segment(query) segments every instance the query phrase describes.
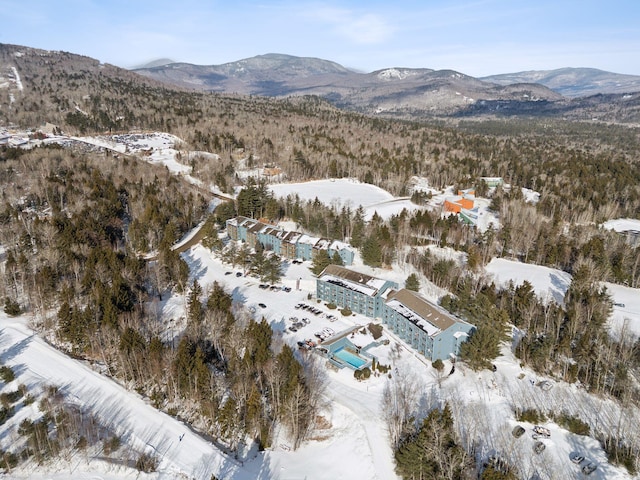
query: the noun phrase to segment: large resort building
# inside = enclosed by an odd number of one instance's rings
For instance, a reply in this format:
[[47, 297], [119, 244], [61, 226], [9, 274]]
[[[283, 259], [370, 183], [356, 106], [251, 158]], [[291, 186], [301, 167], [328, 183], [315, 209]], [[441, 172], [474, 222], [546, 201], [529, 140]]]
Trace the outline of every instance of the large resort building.
[[373, 319], [379, 320], [404, 341], [432, 361], [452, 359], [458, 355], [460, 344], [465, 341], [475, 327], [468, 323], [451, 315], [443, 309], [427, 300], [418, 293], [405, 289], [399, 289], [395, 282], [375, 278], [337, 265], [329, 265], [317, 278], [317, 298], [361, 314]]
[[226, 220], [227, 231], [230, 238], [235, 241], [245, 242], [250, 247], [254, 249], [259, 242], [266, 250], [270, 250], [284, 258], [292, 259], [313, 260], [316, 254], [322, 250], [326, 250], [330, 257], [337, 253], [340, 257], [344, 265], [352, 265], [356, 253], [346, 243], [319, 237], [314, 237], [295, 231], [288, 231], [276, 226], [242, 216]]

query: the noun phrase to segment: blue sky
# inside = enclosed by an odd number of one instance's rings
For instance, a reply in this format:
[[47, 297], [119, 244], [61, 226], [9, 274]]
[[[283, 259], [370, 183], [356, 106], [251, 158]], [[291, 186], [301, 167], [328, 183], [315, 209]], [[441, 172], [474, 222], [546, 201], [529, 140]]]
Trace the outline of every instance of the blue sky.
[[640, 0], [377, 0], [353, 1], [263, 0], [28, 0], [0, 0], [0, 42], [82, 54], [126, 68], [159, 58], [164, 58], [204, 65], [219, 64], [267, 53], [281, 53], [327, 59], [355, 69], [368, 72], [389, 67], [452, 69], [475, 76], [566, 67], [592, 67], [615, 72], [640, 75]]

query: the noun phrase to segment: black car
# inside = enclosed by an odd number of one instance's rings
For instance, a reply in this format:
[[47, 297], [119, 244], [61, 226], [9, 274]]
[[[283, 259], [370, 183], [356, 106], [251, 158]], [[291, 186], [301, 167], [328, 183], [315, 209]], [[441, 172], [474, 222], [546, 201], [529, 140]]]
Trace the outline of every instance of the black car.
[[265, 307], [266, 309], [266, 305], [263, 303], [259, 303], [258, 306], [264, 309]]
[[242, 272], [236, 272], [236, 277], [241, 277], [243, 275]]

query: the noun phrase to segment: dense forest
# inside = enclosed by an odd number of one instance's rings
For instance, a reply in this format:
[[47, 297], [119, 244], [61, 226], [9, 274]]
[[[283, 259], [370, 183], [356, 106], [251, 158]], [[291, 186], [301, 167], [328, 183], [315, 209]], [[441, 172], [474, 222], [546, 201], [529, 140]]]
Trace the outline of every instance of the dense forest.
[[[640, 141], [631, 127], [529, 119], [429, 123], [387, 120], [340, 111], [319, 98], [264, 99], [175, 91], [86, 58], [60, 53], [15, 58], [27, 89], [11, 101], [0, 92], [0, 121], [34, 130], [47, 120], [66, 133], [93, 134], [161, 130], [180, 136], [185, 150], [216, 153], [217, 161], [206, 155], [189, 157], [193, 176], [226, 192], [241, 188], [235, 202], [222, 203], [210, 216], [208, 193], [136, 158], [50, 146], [28, 150], [0, 147], [2, 198], [0, 209], [0, 245], [5, 247], [0, 292], [7, 314], [30, 313], [43, 336], [73, 356], [103, 363], [110, 375], [149, 398], [158, 409], [180, 416], [211, 437], [226, 451], [236, 452], [247, 438], [269, 448], [276, 428], [285, 428], [297, 447], [314, 432], [326, 379], [312, 357], [299, 357], [263, 320], [255, 320], [217, 284], [205, 289], [189, 279], [189, 266], [171, 246], [189, 230], [205, 219], [205, 245], [230, 264], [247, 265], [252, 274], [272, 284], [279, 278], [278, 258], [220, 241], [217, 231], [236, 214], [273, 221], [290, 220], [309, 233], [350, 242], [370, 267], [410, 264], [423, 279], [449, 292], [440, 303], [478, 327], [460, 355], [471, 369], [488, 369], [514, 328], [522, 334], [514, 350], [519, 360], [534, 371], [583, 386], [624, 406], [637, 404], [640, 343], [626, 332], [612, 337], [606, 325], [612, 302], [600, 281], [640, 287], [640, 246], [631, 246], [623, 236], [598, 227], [605, 220], [621, 217], [637, 218], [640, 211]], [[274, 199], [263, 182], [241, 180], [236, 174], [239, 166], [277, 165], [290, 180], [354, 177], [400, 195], [410, 195], [413, 176], [426, 177], [434, 187], [474, 187], [479, 195], [491, 196], [491, 209], [500, 217], [501, 228], [482, 232], [436, 212], [421, 210], [365, 221], [363, 209], [337, 208], [294, 198]], [[457, 438], [449, 405], [418, 418], [404, 417], [396, 430], [394, 445], [398, 473], [405, 478], [469, 478], [482, 472], [483, 478], [514, 478], [494, 465], [476, 464]], [[529, 283], [499, 289], [482, 275], [482, 267], [496, 256], [557, 268], [574, 276], [563, 305], [541, 302]], [[178, 333], [164, 328], [156, 309], [159, 299], [173, 291], [185, 295], [188, 310]], [[594, 432], [614, 461], [637, 471], [638, 439], [612, 438]], [[541, 192], [538, 204], [526, 203], [519, 188], [500, 188], [490, 192], [482, 176], [502, 176], [508, 184]], [[426, 246], [450, 247], [464, 254], [464, 263], [435, 257]], [[338, 258], [316, 257], [311, 268], [317, 273]], [[24, 436], [36, 435], [38, 425], [24, 425]], [[32, 452], [46, 452], [50, 442], [37, 443]], [[412, 199], [420, 205], [427, 199], [414, 193]], [[416, 274], [407, 284], [418, 290]]]

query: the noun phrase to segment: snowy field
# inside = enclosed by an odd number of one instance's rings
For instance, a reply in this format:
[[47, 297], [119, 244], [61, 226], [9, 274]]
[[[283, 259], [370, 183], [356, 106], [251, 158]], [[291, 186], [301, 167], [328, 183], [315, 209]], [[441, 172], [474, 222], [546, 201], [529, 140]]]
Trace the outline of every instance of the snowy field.
[[389, 219], [393, 214], [398, 214], [404, 209], [411, 211], [421, 208], [413, 203], [407, 197], [399, 198], [394, 197], [388, 192], [376, 186], [360, 182], [355, 179], [338, 179], [318, 180], [309, 182], [274, 184], [268, 186], [277, 198], [283, 198], [289, 195], [298, 195], [302, 201], [313, 200], [317, 198], [321, 202], [329, 206], [334, 206], [338, 208], [348, 207], [355, 211], [361, 205], [365, 211], [365, 220], [370, 220], [375, 211], [384, 219]]
[[502, 258], [493, 258], [485, 268], [486, 272], [492, 276], [497, 285], [504, 287], [508, 285], [509, 282], [513, 282], [514, 286], [521, 285], [526, 280], [531, 284], [537, 296], [544, 302], [554, 301], [559, 304], [563, 305], [565, 294], [571, 283], [571, 275], [565, 272], [555, 269], [542, 266], [527, 264]]
[[611, 329], [614, 334], [620, 332], [623, 328], [632, 333], [637, 337], [640, 337], [640, 289], [636, 288], [632, 288], [606, 282], [603, 284], [607, 289], [612, 298], [614, 304], [611, 319]]

